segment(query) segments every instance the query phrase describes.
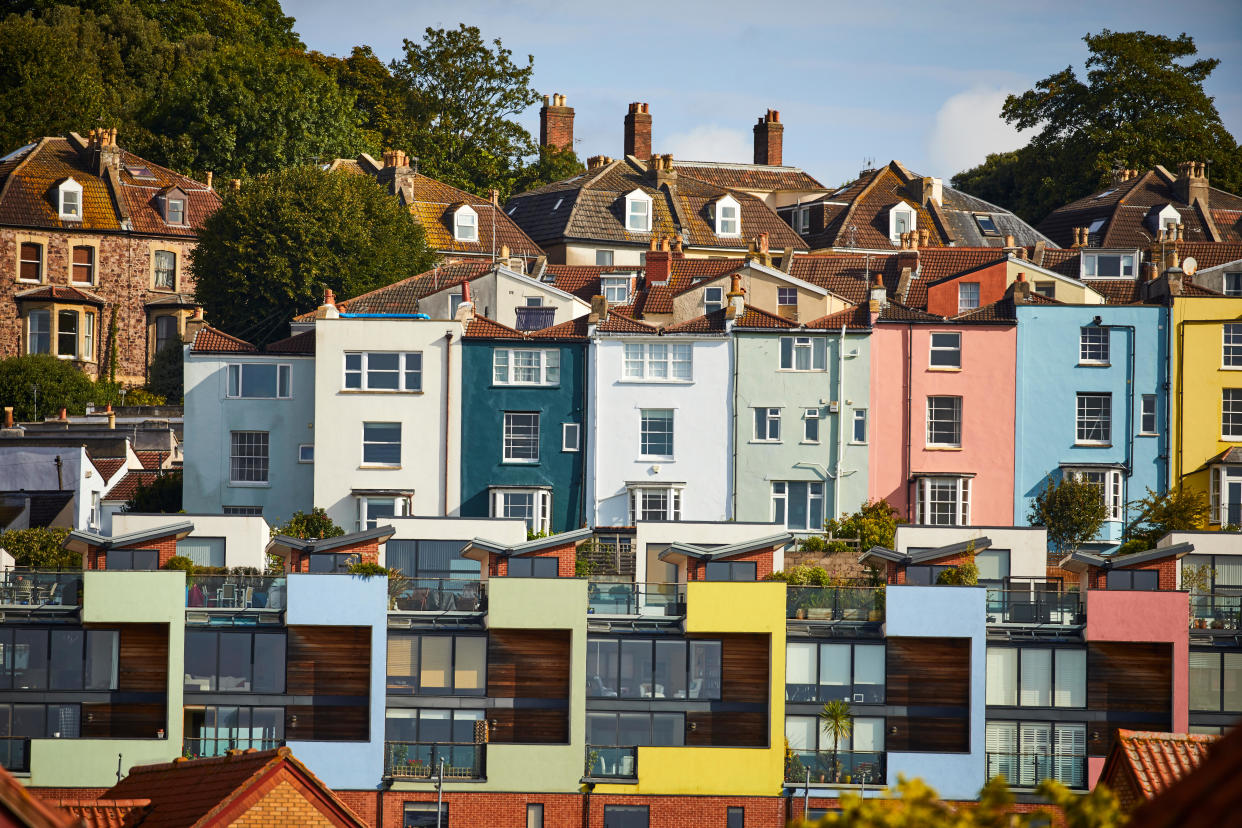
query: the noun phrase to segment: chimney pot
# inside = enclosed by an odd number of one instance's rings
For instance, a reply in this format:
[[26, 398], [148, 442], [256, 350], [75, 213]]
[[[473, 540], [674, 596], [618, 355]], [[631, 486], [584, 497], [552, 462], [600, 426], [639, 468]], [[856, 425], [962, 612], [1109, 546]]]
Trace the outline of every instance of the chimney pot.
[[753, 160], [755, 164], [779, 166], [783, 164], [783, 133], [784, 125], [780, 122], [778, 110], [768, 109], [765, 115], [759, 119], [753, 128]]
[[59, 414], [59, 420], [63, 422], [68, 421], [67, 408], [61, 407]]
[[1015, 239], [1014, 235], [1010, 234], [1006, 234], [1004, 238], [1004, 243], [1006, 248], [1013, 248], [1015, 245]]
[[510, 249], [508, 245], [501, 245], [500, 252], [500, 258], [507, 261], [510, 257]]
[[499, 190], [494, 188], [489, 190], [489, 199], [490, 203], [494, 206], [498, 206], [499, 196]]
[[9, 429], [14, 427], [14, 407], [10, 406], [4, 406], [4, 428]]
[[624, 151], [627, 156], [634, 156], [641, 159], [651, 157], [651, 142], [652, 120], [647, 103], [630, 103], [629, 110], [624, 119]]
[[213, 171], [206, 171], [206, 186], [208, 189], [212, 189], [213, 177]]
[[241, 187], [241, 179], [235, 178], [230, 180], [230, 189], [232, 192], [236, 192], [240, 191]]

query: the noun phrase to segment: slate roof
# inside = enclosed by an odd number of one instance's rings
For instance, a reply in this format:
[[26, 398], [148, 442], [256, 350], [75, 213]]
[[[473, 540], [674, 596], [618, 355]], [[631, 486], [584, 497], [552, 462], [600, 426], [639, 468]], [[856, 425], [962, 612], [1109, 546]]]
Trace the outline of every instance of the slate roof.
[[673, 166], [679, 173], [687, 173], [702, 181], [724, 188], [751, 191], [828, 191], [826, 187], [803, 170], [798, 167], [739, 163], [692, 161], [679, 161], [675, 159]]
[[[803, 240], [761, 200], [738, 190], [732, 190], [679, 171], [674, 182], [656, 186], [655, 178], [647, 172], [646, 163], [628, 157], [511, 198], [504, 210], [540, 245], [575, 239], [647, 246], [654, 237], [681, 235], [687, 245], [741, 251], [761, 233], [768, 232], [771, 249], [806, 249]], [[708, 216], [708, 206], [727, 193], [739, 203], [741, 218], [739, 237], [717, 237]], [[631, 232], [625, 228], [625, 196], [637, 189], [652, 198], [651, 232]]]
[[67, 285], [47, 285], [20, 291], [14, 294], [14, 300], [19, 301], [53, 301], [61, 303], [91, 304], [102, 307], [105, 303], [104, 299], [91, 292]]
[[209, 326], [204, 326], [195, 335], [191, 348], [191, 353], [258, 353], [258, 348], [252, 344]]
[[1178, 200], [1174, 185], [1176, 176], [1158, 165], [1127, 181], [1115, 184], [1058, 208], [1041, 221], [1038, 229], [1064, 248], [1074, 243], [1074, 228], [1089, 227], [1097, 220], [1105, 221], [1099, 231], [1089, 237], [1089, 246], [1103, 248], [1130, 248], [1145, 247], [1157, 239], [1159, 230], [1148, 221], [1149, 213], [1171, 205], [1179, 214], [1185, 242], [1242, 242], [1242, 197], [1211, 187], [1208, 196], [1211, 217], [1221, 238], [1212, 239], [1199, 208]]
[[[422, 273], [349, 299], [337, 300], [336, 306], [340, 312], [359, 313], [416, 313], [419, 299], [453, 286], [482, 277], [492, 270], [494, 264], [489, 260], [455, 262], [437, 267]], [[296, 317], [294, 321], [309, 321], [314, 319], [316, 311], [309, 311]]]
[[313, 355], [315, 351], [315, 339], [314, 330], [299, 333], [287, 338], [270, 343], [263, 349], [268, 353], [278, 353], [304, 355]]
[[[429, 247], [444, 255], [498, 256], [501, 246], [509, 246], [511, 255], [532, 258], [544, 255], [538, 245], [499, 207], [493, 208], [490, 201], [411, 170], [394, 181], [391, 171], [381, 176], [382, 164], [366, 153], [355, 159], [337, 159], [328, 169], [380, 178], [390, 192], [401, 198], [415, 220], [423, 228]], [[453, 223], [455, 209], [464, 204], [470, 205], [478, 215], [477, 241], [459, 241], [454, 238]]]
[[1163, 792], [1204, 762], [1211, 746], [1219, 740], [1217, 736], [1118, 729], [1116, 741], [1107, 759], [1101, 778], [1113, 778], [1113, 774], [1122, 769], [1128, 772], [1138, 787], [1138, 792], [1149, 800]]
[[[220, 204], [219, 196], [204, 184], [142, 159], [125, 150], [120, 150], [120, 170], [115, 176], [99, 175], [97, 166], [89, 165], [85, 139], [72, 133], [67, 137], [44, 137], [24, 151], [11, 153], [6, 161], [0, 163], [0, 226], [103, 232], [125, 232], [127, 220], [134, 233], [157, 236], [192, 238], [201, 224]], [[59, 219], [56, 189], [68, 177], [82, 186], [82, 217], [80, 221]], [[186, 195], [186, 225], [169, 225], [164, 222], [159, 196], [170, 187], [180, 188]], [[136, 178], [131, 171], [141, 167], [150, 173], [150, 178]]]

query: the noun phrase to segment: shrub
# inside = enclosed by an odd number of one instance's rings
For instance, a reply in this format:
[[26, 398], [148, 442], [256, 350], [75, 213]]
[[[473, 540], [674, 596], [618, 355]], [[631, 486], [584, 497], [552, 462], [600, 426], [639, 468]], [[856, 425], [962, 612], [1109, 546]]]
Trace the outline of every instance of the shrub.
[[[85, 413], [86, 405], [95, 401], [95, 384], [71, 363], [47, 354], [35, 354], [0, 360], [0, 403], [13, 406], [17, 420], [37, 421], [46, 414], [56, 412], [62, 407], [75, 414]], [[37, 402], [33, 388], [37, 389]]]
[[349, 565], [348, 570], [349, 574], [367, 577], [383, 576], [387, 577], [389, 573], [388, 569], [376, 563], [368, 562], [357, 562]]
[[0, 534], [0, 546], [13, 556], [16, 566], [37, 569], [81, 569], [83, 563], [79, 554], [63, 548], [62, 543], [72, 530], [62, 528], [35, 528], [10, 531]]
[[177, 555], [170, 558], [161, 568], [165, 570], [177, 570], [182, 571], [188, 574], [195, 574], [200, 569], [189, 557]]
[[285, 524], [272, 530], [272, 535], [282, 535], [302, 539], [319, 539], [343, 536], [345, 531], [334, 523], [327, 515], [325, 510], [320, 507], [314, 507], [310, 513], [296, 511]]

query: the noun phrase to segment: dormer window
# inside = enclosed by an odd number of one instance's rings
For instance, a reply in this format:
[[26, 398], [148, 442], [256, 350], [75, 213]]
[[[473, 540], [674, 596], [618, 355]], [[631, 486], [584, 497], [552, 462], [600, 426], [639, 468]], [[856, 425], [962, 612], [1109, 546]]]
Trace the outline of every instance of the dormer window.
[[715, 232], [717, 236], [734, 237], [740, 235], [740, 206], [734, 198], [726, 195], [715, 202]]
[[629, 300], [629, 276], [606, 276], [601, 278], [601, 289], [604, 296], [609, 305], [625, 305]]
[[1149, 226], [1153, 233], [1158, 235], [1161, 231], [1170, 230], [1175, 232], [1178, 224], [1182, 222], [1181, 216], [1174, 206], [1167, 204], [1157, 211], [1153, 208], [1149, 216]]
[[471, 207], [463, 205], [454, 212], [454, 237], [456, 241], [478, 242], [478, 215]]
[[70, 220], [82, 220], [82, 186], [70, 177], [59, 185], [58, 192], [59, 205], [58, 206], [60, 218]]
[[985, 236], [997, 236], [1000, 234], [996, 224], [992, 216], [988, 214], [974, 214], [974, 218], [981, 234]]
[[631, 232], [651, 232], [652, 199], [641, 190], [636, 190], [625, 196], [626, 229]]
[[899, 244], [902, 234], [917, 230], [917, 216], [913, 208], [903, 202], [893, 206], [889, 212], [889, 231], [890, 241]]
[[169, 225], [183, 226], [186, 222], [187, 198], [185, 192], [175, 187], [165, 190], [160, 199], [162, 203], [164, 222]]
[[720, 286], [710, 286], [704, 289], [704, 312], [709, 314], [719, 310], [724, 306], [724, 288]]

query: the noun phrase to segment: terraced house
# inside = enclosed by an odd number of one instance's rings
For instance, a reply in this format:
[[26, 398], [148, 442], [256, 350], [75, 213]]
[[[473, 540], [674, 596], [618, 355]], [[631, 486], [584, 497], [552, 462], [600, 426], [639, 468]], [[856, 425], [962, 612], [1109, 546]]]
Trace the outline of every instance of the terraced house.
[[[122, 149], [115, 129], [98, 129], [85, 138], [76, 133], [42, 139], [0, 157], [0, 357], [43, 352], [74, 363], [92, 377], [108, 373], [110, 360], [117, 359], [117, 380], [132, 384], [144, 384], [149, 361], [162, 346], [186, 336], [186, 322], [195, 314], [194, 282], [189, 260], [198, 226], [219, 206], [220, 199], [210, 186], [152, 164]], [[116, 335], [108, 333], [115, 319]]]

